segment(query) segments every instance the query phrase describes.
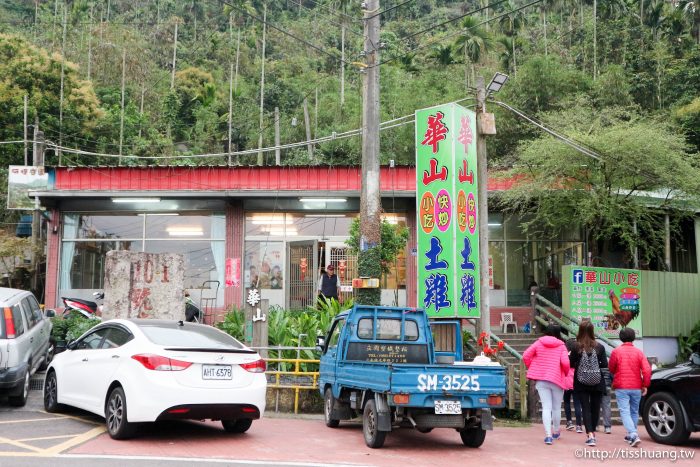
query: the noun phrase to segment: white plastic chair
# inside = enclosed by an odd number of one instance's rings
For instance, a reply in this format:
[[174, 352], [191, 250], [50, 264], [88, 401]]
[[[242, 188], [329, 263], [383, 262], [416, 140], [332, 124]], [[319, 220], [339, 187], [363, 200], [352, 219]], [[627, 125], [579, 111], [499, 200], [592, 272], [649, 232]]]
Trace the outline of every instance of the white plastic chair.
[[501, 319], [500, 324], [502, 328], [502, 333], [508, 333], [508, 326], [513, 326], [515, 330], [515, 333], [518, 333], [518, 326], [517, 322], [513, 320], [513, 313], [501, 313]]

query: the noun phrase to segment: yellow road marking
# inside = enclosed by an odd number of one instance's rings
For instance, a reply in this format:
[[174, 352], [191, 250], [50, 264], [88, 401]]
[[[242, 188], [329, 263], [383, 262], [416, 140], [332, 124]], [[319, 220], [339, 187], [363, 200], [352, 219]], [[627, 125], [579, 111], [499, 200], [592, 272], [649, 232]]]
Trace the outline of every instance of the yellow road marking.
[[41, 454], [49, 456], [58, 454], [63, 451], [83, 443], [105, 432], [107, 428], [103, 425], [94, 428], [90, 430], [64, 442], [46, 449]]
[[[64, 414], [59, 418], [65, 418], [74, 420], [86, 423], [89, 423], [98, 426], [102, 424], [104, 422], [99, 422], [91, 420], [77, 416], [75, 416], [68, 414]], [[42, 411], [41, 412], [49, 414], [47, 413], [49, 412]]]
[[30, 419], [16, 420], [0, 421], [0, 424], [11, 424], [18, 423], [35, 422], [40, 421], [55, 420], [69, 418], [71, 418], [67, 416], [55, 416], [57, 417], [42, 418]]
[[0, 437], [0, 443], [4, 444], [8, 444], [14, 446], [32, 451], [38, 453], [42, 452], [43, 450], [42, 448], [38, 448], [21, 442], [21, 441], [9, 439], [8, 438]]
[[32, 441], [49, 440], [54, 439], [69, 438], [78, 435], [72, 434], [68, 435], [64, 435], [50, 436], [45, 437], [29, 438], [21, 439], [15, 441], [25, 442]]

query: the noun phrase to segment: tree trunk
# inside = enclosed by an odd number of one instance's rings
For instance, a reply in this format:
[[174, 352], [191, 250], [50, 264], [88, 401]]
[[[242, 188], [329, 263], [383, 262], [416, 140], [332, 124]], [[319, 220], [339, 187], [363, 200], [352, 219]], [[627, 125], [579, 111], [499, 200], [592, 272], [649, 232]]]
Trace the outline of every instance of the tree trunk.
[[345, 19], [343, 17], [341, 27], [341, 71], [340, 94], [340, 104], [342, 108], [345, 102]]
[[548, 54], [547, 32], [547, 22], [545, 5], [543, 4], [541, 8], [541, 13], [543, 26], [544, 42], [544, 46], [545, 56], [549, 55]]

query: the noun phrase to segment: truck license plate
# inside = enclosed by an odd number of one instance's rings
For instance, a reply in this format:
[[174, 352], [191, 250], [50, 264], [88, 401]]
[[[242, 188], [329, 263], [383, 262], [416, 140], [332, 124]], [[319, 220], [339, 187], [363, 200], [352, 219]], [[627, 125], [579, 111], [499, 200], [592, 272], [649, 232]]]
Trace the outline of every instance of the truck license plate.
[[202, 365], [202, 380], [228, 380], [232, 379], [232, 370], [231, 365]]
[[435, 414], [462, 414], [461, 405], [461, 401], [435, 401]]

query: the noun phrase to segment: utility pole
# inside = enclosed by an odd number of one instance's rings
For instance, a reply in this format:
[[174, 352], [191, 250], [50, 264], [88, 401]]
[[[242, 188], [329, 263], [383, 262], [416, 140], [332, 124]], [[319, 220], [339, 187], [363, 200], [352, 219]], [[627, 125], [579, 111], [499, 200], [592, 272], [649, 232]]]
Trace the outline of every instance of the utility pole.
[[28, 140], [27, 136], [28, 124], [28, 95], [24, 94], [24, 107], [23, 120], [24, 126], [23, 124], [24, 132], [24, 165], [27, 166], [28, 162]]
[[63, 117], [64, 95], [65, 64], [65, 55], [66, 53], [65, 48], [67, 25], [67, 8], [64, 4], [63, 13], [63, 27], [61, 51], [61, 65], [60, 88], [59, 122], [59, 139], [58, 158], [58, 165], [62, 166], [62, 127]]
[[232, 142], [232, 112], [233, 108], [232, 104], [233, 100], [233, 63], [230, 63], [229, 84], [229, 96], [228, 119], [228, 144], [227, 149], [228, 153], [228, 165], [231, 166], [232, 162], [232, 158], [231, 154], [232, 150], [231, 146]]
[[311, 136], [310, 119], [308, 109], [308, 102], [307, 98], [304, 98], [303, 103], [303, 108], [306, 136], [308, 153], [310, 162], [314, 161], [313, 149], [313, 145], [311, 142]]
[[280, 132], [280, 119], [279, 108], [275, 107], [274, 117], [275, 131], [275, 165], [280, 166], [281, 164], [281, 160], [280, 139], [281, 141]]
[[486, 109], [485, 103], [486, 97], [485, 85], [483, 76], [477, 76], [476, 81], [476, 96], [477, 100], [476, 113], [477, 130], [476, 143], [478, 179], [478, 204], [477, 208], [478, 216], [479, 242], [480, 286], [480, 324], [477, 328], [478, 333], [485, 331], [490, 335], [490, 311], [488, 265], [489, 256], [488, 243], [488, 179], [486, 143], [483, 120]]
[[126, 49], [123, 50], [122, 65], [121, 95], [120, 123], [119, 144], [119, 154], [118, 165], [121, 165], [122, 161], [123, 142], [124, 126], [124, 120], [125, 98], [125, 81], [126, 59]]
[[266, 32], [267, 3], [265, 1], [264, 5], [263, 28], [262, 38], [261, 77], [260, 104], [259, 129], [258, 146], [259, 150], [257, 158], [257, 162], [260, 167], [264, 163], [262, 149], [263, 140], [264, 98], [264, 89], [265, 67]]
[[[40, 230], [41, 224], [41, 216], [39, 198], [35, 197], [35, 203], [32, 220], [32, 224], [31, 241], [32, 245], [31, 252], [31, 263], [33, 268], [32, 279], [32, 290], [38, 291], [39, 275], [39, 259], [41, 256], [39, 252], [41, 248], [41, 234]], [[34, 130], [33, 163], [33, 167], [42, 167], [44, 164], [44, 133], [39, 130], [39, 121], [37, 116], [35, 120]]]
[[[381, 233], [380, 167], [379, 162], [380, 147], [379, 130], [380, 121], [379, 80], [379, 63], [380, 15], [376, 15], [380, 9], [379, 0], [367, 0], [364, 12], [364, 50], [366, 54], [366, 65], [364, 69], [363, 80], [362, 155], [362, 181], [360, 205], [360, 246], [358, 270], [360, 277], [379, 278], [381, 271], [380, 247]], [[381, 300], [380, 288], [360, 289], [357, 297], [358, 303], [369, 305], [379, 305]]]
[[173, 56], [172, 60], [171, 81], [170, 86], [171, 92], [174, 88], [176, 67], [177, 44], [178, 42], [178, 30], [179, 18], [176, 17], [175, 20], [174, 39]]

